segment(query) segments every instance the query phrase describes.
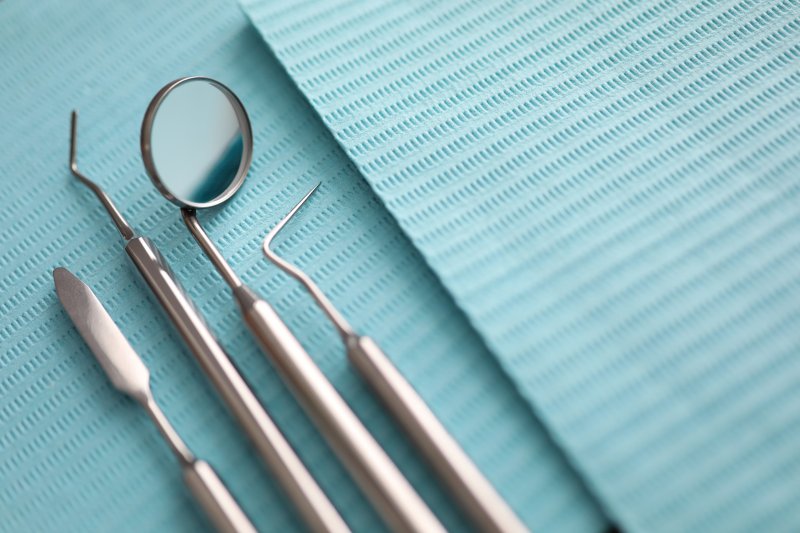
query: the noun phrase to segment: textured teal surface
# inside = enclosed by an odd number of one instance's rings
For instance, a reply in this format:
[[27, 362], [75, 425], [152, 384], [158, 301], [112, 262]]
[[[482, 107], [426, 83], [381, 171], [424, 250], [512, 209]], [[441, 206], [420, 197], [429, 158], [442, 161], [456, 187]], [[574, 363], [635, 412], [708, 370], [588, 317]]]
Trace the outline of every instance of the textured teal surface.
[[800, 139], [800, 8], [796, 2], [766, 1], [454, 1], [426, 2], [389, 1], [282, 2], [243, 0], [246, 11], [305, 95], [464, 310], [612, 515], [631, 531], [800, 531]]
[[156, 241], [223, 342], [347, 520], [358, 531], [379, 531], [377, 519], [299, 410], [245, 330], [223, 284], [186, 233], [175, 209], [152, 190], [138, 155], [139, 122], [150, 98], [165, 82], [182, 75], [205, 74], [221, 79], [244, 100], [254, 127], [255, 157], [249, 180], [227, 208], [201, 215], [213, 237], [245, 280], [268, 295], [322, 367], [445, 522], [457, 530], [463, 524], [405, 440], [348, 367], [335, 333], [301, 290], [262, 258], [258, 246], [268, 227], [320, 178], [325, 182], [281, 244], [281, 251], [308, 269], [353, 323], [377, 338], [474, 459], [529, 524], [543, 531], [600, 531], [603, 516], [475, 332], [233, 2], [80, 2], [6, 0], [0, 3], [0, 164], [3, 188], [0, 214], [0, 525], [1, 531], [197, 531], [204, 523], [181, 486], [177, 467], [144, 414], [112, 389], [59, 306], [52, 285], [51, 269], [63, 264], [89, 282], [151, 368], [155, 394], [189, 445], [215, 465], [263, 531], [294, 531], [299, 524], [148, 295], [125, 258], [120, 239], [94, 197], [67, 172], [69, 112], [75, 106], [81, 110], [79, 160], [84, 171], [104, 185], [136, 227]]

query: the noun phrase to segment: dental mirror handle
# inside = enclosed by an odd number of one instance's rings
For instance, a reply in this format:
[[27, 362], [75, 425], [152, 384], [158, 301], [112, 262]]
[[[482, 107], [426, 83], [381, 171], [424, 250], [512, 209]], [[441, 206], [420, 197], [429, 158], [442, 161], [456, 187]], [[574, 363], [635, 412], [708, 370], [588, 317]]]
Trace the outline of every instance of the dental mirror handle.
[[348, 358], [390, 411], [417, 446], [474, 522], [478, 530], [489, 533], [521, 533], [529, 531], [454, 439], [419, 395], [374, 341], [369, 337], [350, 334], [345, 339]]
[[247, 325], [264, 351], [272, 356], [272, 361], [331, 446], [379, 513], [393, 530], [400, 532], [435, 533], [445, 531], [439, 521], [378, 443], [339, 394], [271, 306], [245, 286], [241, 285], [233, 290]]
[[[259, 401], [192, 304], [155, 245], [147, 237], [136, 236], [126, 242], [125, 250], [160, 303], [231, 412], [239, 423], [310, 529], [316, 532], [348, 532], [349, 528]], [[200, 473], [185, 474], [199, 487], [204, 484], [214, 485], [207, 474]]]

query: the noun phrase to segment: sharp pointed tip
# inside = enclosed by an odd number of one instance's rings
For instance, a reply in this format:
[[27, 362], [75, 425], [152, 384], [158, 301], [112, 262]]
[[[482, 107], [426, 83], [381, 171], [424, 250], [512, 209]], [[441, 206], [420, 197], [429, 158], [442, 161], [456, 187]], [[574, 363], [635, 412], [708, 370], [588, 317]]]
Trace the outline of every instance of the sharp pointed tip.
[[298, 205], [298, 207], [303, 205], [319, 188], [321, 186], [322, 182], [320, 181], [309, 190], [306, 194], [301, 200]]

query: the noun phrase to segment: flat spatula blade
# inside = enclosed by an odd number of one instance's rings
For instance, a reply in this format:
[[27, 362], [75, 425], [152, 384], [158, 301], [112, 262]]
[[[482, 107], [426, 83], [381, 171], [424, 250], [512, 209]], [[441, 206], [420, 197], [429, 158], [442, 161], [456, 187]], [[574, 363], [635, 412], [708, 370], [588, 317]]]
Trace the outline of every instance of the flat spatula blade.
[[93, 353], [115, 387], [122, 392], [138, 398], [149, 393], [149, 371], [101, 303], [90, 288], [67, 269], [59, 266], [53, 273], [57, 294], [64, 308], [82, 337]]

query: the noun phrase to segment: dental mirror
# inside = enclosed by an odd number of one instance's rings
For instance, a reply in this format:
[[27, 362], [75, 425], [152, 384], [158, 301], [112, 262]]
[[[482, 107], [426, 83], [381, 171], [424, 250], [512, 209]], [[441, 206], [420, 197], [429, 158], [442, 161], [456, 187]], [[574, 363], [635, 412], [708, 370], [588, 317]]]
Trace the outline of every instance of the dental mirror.
[[145, 167], [154, 184], [166, 198], [182, 207], [203, 208], [218, 205], [231, 197], [243, 183], [252, 160], [252, 134], [249, 120], [242, 104], [232, 91], [217, 81], [202, 77], [189, 77], [173, 81], [159, 91], [149, 105], [142, 125], [141, 146]]
[[253, 146], [251, 126], [243, 105], [233, 92], [223, 84], [210, 78], [197, 76], [178, 79], [164, 86], [151, 100], [144, 117], [141, 133], [141, 147], [144, 164], [149, 176], [162, 195], [180, 207], [185, 224], [224, 279], [234, 290], [243, 284], [214, 245], [197, 219], [195, 210], [219, 205], [234, 195], [244, 182], [252, 159]]

